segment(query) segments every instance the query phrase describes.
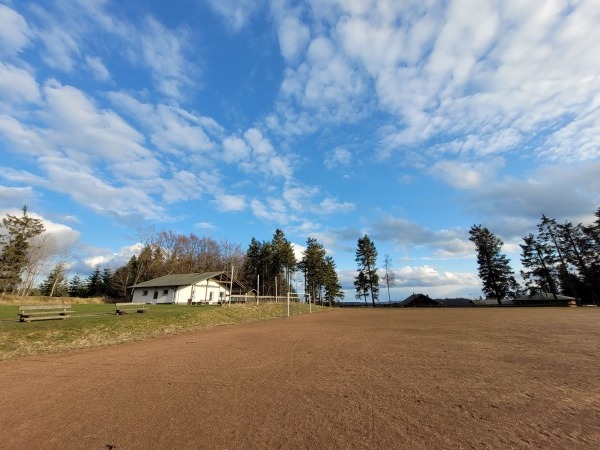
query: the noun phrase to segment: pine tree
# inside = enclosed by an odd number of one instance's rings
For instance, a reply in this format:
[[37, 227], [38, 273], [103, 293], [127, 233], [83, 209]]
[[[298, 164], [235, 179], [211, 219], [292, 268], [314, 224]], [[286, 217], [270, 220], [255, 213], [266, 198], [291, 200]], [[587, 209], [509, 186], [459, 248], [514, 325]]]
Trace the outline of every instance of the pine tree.
[[326, 252], [322, 244], [318, 243], [316, 239], [308, 237], [306, 249], [303, 253], [303, 258], [299, 266], [304, 273], [305, 281], [305, 291], [309, 296], [309, 301], [315, 301], [321, 297], [321, 289], [325, 281], [325, 275], [326, 265], [325, 260]]
[[331, 256], [326, 256], [324, 262], [324, 282], [325, 300], [329, 306], [333, 306], [337, 299], [344, 299], [344, 294], [337, 274], [335, 262]]
[[276, 229], [271, 242], [272, 255], [271, 262], [271, 274], [269, 274], [269, 278], [277, 277], [278, 282], [278, 292], [283, 294], [287, 293], [297, 264], [291, 243], [286, 239], [283, 231], [279, 229]]
[[483, 284], [482, 291], [489, 297], [495, 298], [500, 306], [502, 305], [502, 300], [509, 296], [514, 294], [518, 287], [511, 268], [509, 264], [510, 260], [501, 252], [503, 242], [486, 228], [480, 225], [478, 226], [472, 226], [469, 232], [471, 241], [476, 245], [477, 257], [479, 276]]
[[54, 268], [44, 281], [40, 284], [40, 291], [41, 295], [52, 297], [61, 297], [68, 296], [69, 292], [69, 288], [65, 274], [65, 263], [61, 260]]
[[521, 262], [524, 269], [521, 273], [531, 294], [539, 290], [550, 293], [556, 298], [558, 291], [558, 277], [555, 256], [545, 244], [537, 241], [534, 235], [530, 233], [529, 235], [523, 238], [524, 243], [520, 245], [522, 250], [521, 255]]
[[358, 289], [365, 290], [363, 285], [365, 283], [371, 296], [372, 307], [375, 307], [375, 303], [378, 299], [379, 289], [379, 278], [376, 267], [377, 251], [374, 244], [366, 233], [363, 237], [358, 239], [355, 261], [358, 263], [359, 274], [357, 275], [355, 284], [360, 281]]
[[364, 272], [360, 271], [356, 277], [354, 283], [355, 289], [356, 291], [355, 298], [359, 300], [364, 300], [366, 308], [368, 306], [367, 299], [369, 291], [369, 287], [368, 280]]
[[22, 208], [23, 215], [19, 217], [8, 214], [2, 220], [2, 227], [7, 230], [7, 234], [1, 236], [0, 244], [2, 248], [0, 254], [0, 289], [4, 294], [16, 292], [21, 282], [21, 276], [24, 268], [27, 262], [28, 251], [30, 244], [30, 240], [44, 232], [45, 230], [41, 220], [30, 217], [27, 213], [27, 205]]
[[93, 272], [88, 277], [86, 281], [86, 288], [85, 297], [98, 297], [103, 295], [102, 276], [101, 277], [100, 267], [97, 265]]
[[68, 292], [70, 297], [85, 297], [86, 295], [87, 287], [85, 283], [79, 275], [75, 275], [70, 281], [68, 285]]

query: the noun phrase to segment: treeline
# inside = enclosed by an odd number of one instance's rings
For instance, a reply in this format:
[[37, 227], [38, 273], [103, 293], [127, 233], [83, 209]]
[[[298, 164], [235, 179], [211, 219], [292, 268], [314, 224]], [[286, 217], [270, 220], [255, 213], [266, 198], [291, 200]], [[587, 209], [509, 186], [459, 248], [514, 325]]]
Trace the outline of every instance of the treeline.
[[521, 275], [525, 285], [519, 285], [516, 280], [508, 258], [500, 252], [503, 242], [488, 229], [480, 225], [471, 227], [470, 239], [475, 243], [478, 257], [479, 275], [483, 284], [483, 291], [487, 296], [497, 299], [499, 303], [506, 298], [512, 298], [527, 294], [532, 295], [542, 291], [552, 295], [556, 300], [557, 295], [565, 295], [577, 298], [583, 304], [600, 304], [600, 207], [595, 213], [596, 220], [590, 225], [577, 224], [567, 221], [560, 223], [543, 215], [537, 227], [537, 233], [531, 233], [524, 237], [521, 246], [521, 261], [523, 268]]
[[[64, 254], [54, 254], [48, 249], [44, 265], [39, 264], [40, 258], [39, 243], [45, 231], [41, 220], [30, 217], [25, 206], [21, 217], [8, 215], [2, 221], [2, 226], [7, 232], [1, 236], [0, 269], [0, 293], [26, 295], [34, 292], [47, 296], [104, 297], [128, 298], [130, 294], [130, 286], [165, 275], [187, 273], [199, 273], [215, 271], [234, 271], [234, 277], [261, 295], [284, 295], [297, 290], [297, 283], [293, 283], [296, 274], [301, 275], [302, 291], [306, 292], [312, 301], [331, 304], [343, 296], [333, 259], [326, 255], [325, 248], [314, 239], [310, 237], [300, 260], [296, 260], [294, 249], [282, 230], [277, 229], [270, 241], [261, 241], [253, 237], [246, 251], [238, 244], [225, 240], [217, 241], [209, 237], [200, 237], [194, 234], [184, 235], [167, 230], [157, 231], [152, 228], [138, 230], [142, 243], [139, 253], [131, 257], [127, 263], [115, 269], [97, 266], [88, 277], [74, 276], [68, 278], [69, 258]], [[46, 272], [46, 276], [40, 285], [34, 290], [33, 282]], [[53, 260], [54, 264], [50, 266], [47, 260]]]

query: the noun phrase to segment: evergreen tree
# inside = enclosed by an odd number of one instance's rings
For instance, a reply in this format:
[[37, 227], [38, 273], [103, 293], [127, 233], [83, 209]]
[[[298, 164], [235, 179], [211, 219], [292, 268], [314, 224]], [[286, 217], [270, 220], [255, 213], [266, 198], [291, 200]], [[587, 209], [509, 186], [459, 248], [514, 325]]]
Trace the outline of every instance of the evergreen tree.
[[304, 273], [305, 283], [305, 292], [309, 295], [310, 301], [315, 301], [321, 297], [321, 289], [325, 283], [325, 273], [326, 267], [325, 259], [326, 253], [324, 248], [315, 238], [308, 238], [306, 248], [303, 254], [303, 258], [299, 266]]
[[98, 267], [97, 265], [93, 272], [88, 277], [86, 281], [86, 288], [85, 297], [98, 297], [103, 295], [103, 291], [102, 278], [99, 265]]
[[524, 269], [521, 273], [531, 294], [539, 290], [550, 293], [556, 298], [558, 291], [558, 275], [556, 269], [556, 263], [555, 256], [545, 244], [537, 241], [534, 235], [530, 233], [529, 235], [523, 238], [524, 243], [520, 245], [522, 250], [521, 255], [521, 262]]
[[378, 299], [379, 289], [379, 278], [376, 267], [377, 251], [374, 244], [366, 233], [363, 237], [358, 239], [355, 261], [358, 263], [358, 268], [359, 272], [356, 278], [355, 287], [357, 282], [360, 282], [357, 289], [365, 290], [363, 284], [365, 283], [371, 296], [372, 307], [375, 307], [375, 303]]
[[364, 300], [366, 308], [368, 306], [367, 299], [369, 291], [369, 287], [368, 280], [364, 272], [360, 271], [354, 281], [355, 290], [356, 290], [355, 298], [359, 300]]
[[262, 247], [259, 241], [252, 237], [251, 242], [249, 245], [246, 255], [246, 258], [244, 266], [244, 283], [249, 287], [257, 287], [257, 279], [260, 274], [260, 259]]
[[324, 262], [324, 282], [325, 300], [329, 306], [333, 306], [337, 299], [344, 299], [344, 294], [337, 274], [335, 262], [331, 256], [326, 256]]
[[109, 297], [113, 297], [117, 296], [113, 277], [113, 273], [111, 269], [107, 267], [105, 267], [102, 272], [101, 277], [101, 295]]
[[69, 288], [65, 274], [65, 263], [61, 261], [56, 265], [52, 271], [40, 285], [40, 294], [45, 296], [54, 297], [61, 297], [68, 296], [69, 292]]
[[278, 292], [283, 295], [289, 291], [289, 287], [297, 264], [292, 245], [285, 237], [284, 231], [276, 229], [271, 242], [272, 255], [271, 264], [271, 271], [270, 278], [276, 277], [278, 281]]
[[27, 261], [28, 252], [30, 240], [44, 232], [44, 227], [41, 220], [30, 217], [27, 213], [27, 205], [22, 208], [23, 215], [19, 217], [8, 214], [2, 220], [2, 226], [8, 232], [0, 237], [0, 244], [1, 248], [0, 257], [0, 290], [3, 294], [16, 292], [21, 282], [21, 276]]
[[514, 294], [518, 287], [511, 268], [509, 264], [510, 260], [501, 252], [503, 242], [486, 228], [480, 225], [478, 226], [472, 226], [469, 233], [470, 239], [475, 245], [477, 253], [477, 260], [479, 268], [479, 276], [482, 281], [483, 286], [482, 290], [488, 296], [496, 299], [500, 307], [502, 300], [509, 296]]
[[75, 275], [70, 281], [68, 287], [68, 292], [70, 297], [85, 297], [86, 295], [87, 287], [85, 283], [79, 275]]

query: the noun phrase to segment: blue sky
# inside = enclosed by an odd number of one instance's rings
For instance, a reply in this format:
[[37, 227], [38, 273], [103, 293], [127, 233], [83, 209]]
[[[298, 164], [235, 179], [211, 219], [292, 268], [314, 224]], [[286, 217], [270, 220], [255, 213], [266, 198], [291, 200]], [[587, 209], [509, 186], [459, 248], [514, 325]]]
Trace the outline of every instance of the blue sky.
[[480, 295], [480, 285], [468, 228], [480, 222], [501, 237], [517, 271], [520, 238], [533, 230], [541, 215], [587, 223], [600, 203], [600, 65], [596, 44], [600, 41], [600, 5], [597, 1], [375, 0], [223, 0], [152, 2], [61, 0], [46, 2], [0, 0], [0, 213], [15, 212], [25, 203], [44, 222], [59, 244], [72, 250], [74, 271], [85, 275], [97, 264], [117, 267], [139, 248], [137, 228], [151, 226], [237, 242], [246, 248], [252, 237], [269, 240], [277, 227], [301, 250], [309, 235], [318, 239], [335, 259], [348, 299], [352, 299], [355, 241], [366, 232], [373, 238], [382, 260], [386, 253], [392, 258], [399, 282], [393, 296], [400, 299], [415, 291], [437, 296]]

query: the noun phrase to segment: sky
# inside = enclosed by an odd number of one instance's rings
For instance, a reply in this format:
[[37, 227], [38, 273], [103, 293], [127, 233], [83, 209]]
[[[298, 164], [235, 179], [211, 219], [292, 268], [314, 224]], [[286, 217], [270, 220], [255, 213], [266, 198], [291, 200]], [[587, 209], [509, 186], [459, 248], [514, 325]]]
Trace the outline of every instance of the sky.
[[438, 297], [481, 296], [474, 248], [467, 235], [471, 225], [481, 224], [500, 237], [516, 271], [520, 270], [519, 245], [544, 214], [557, 220], [589, 223], [600, 202], [600, 3], [596, 0], [400, 0], [174, 0], [168, 1], [56, 0], [52, 1], [0, 0], [0, 215], [17, 214], [24, 203], [63, 247], [72, 251], [72, 272], [87, 275], [97, 265], [118, 268], [140, 249], [139, 229], [151, 227], [238, 243], [246, 249], [252, 237], [268, 241], [279, 227], [300, 252], [308, 237], [315, 237], [335, 260], [347, 300], [353, 300], [356, 240], [367, 233], [377, 246], [379, 267], [388, 254], [398, 281], [391, 299], [402, 299], [416, 291]]

